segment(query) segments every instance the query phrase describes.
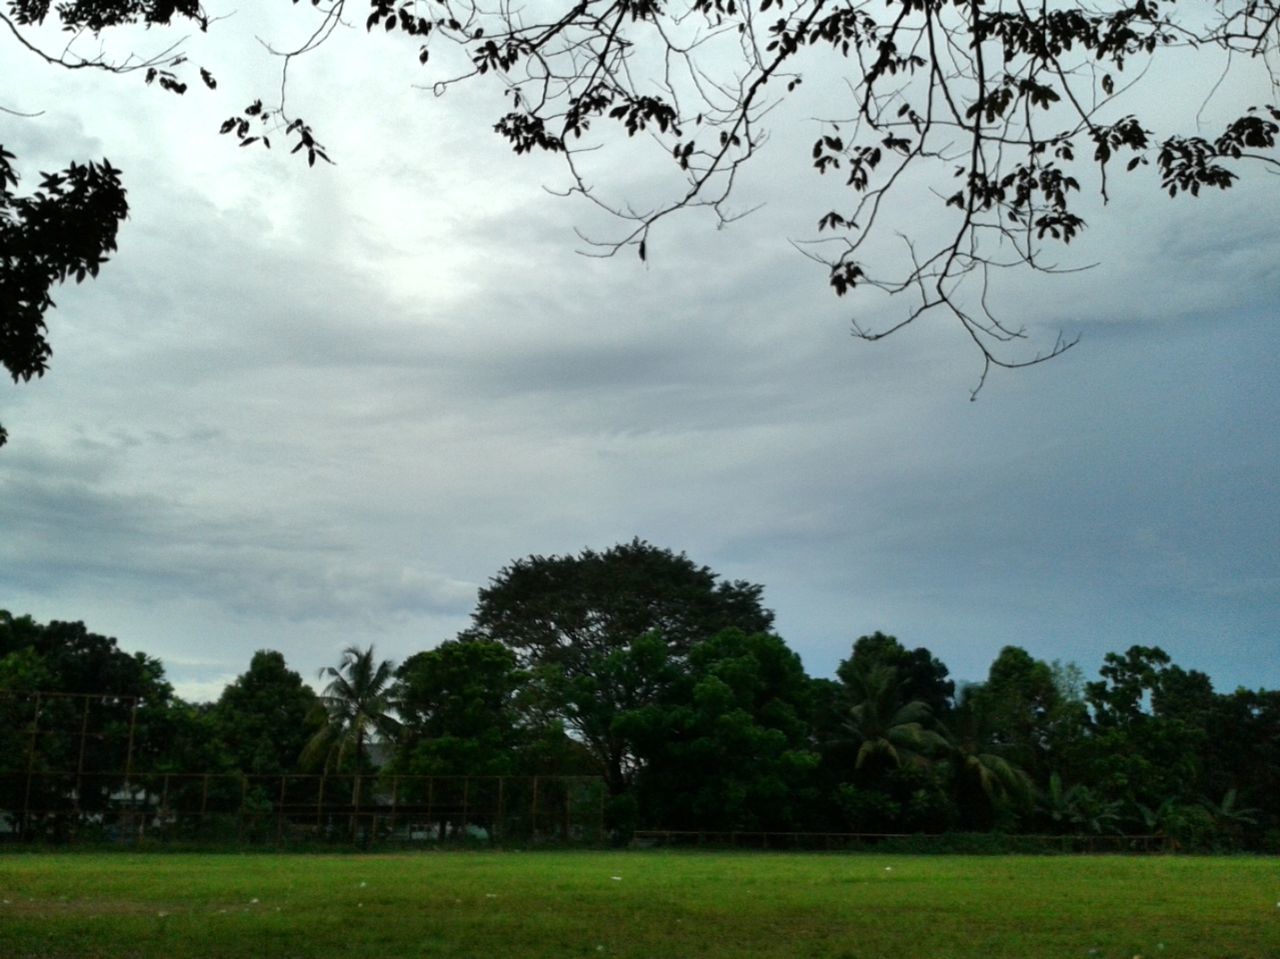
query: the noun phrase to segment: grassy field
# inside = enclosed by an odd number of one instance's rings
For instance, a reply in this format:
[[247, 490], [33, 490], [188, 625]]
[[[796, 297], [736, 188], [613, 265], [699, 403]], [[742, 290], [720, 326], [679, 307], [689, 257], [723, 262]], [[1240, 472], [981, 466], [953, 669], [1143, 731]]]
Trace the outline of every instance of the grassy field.
[[204, 957], [402, 959], [407, 957], [684, 959], [690, 957], [831, 957], [835, 959], [1002, 959], [1180, 959], [1184, 957], [1280, 959], [1280, 861], [1257, 858], [1087, 857], [958, 857], [645, 852], [528, 852], [345, 856], [245, 854], [11, 854], [0, 856], [0, 958], [63, 957]]

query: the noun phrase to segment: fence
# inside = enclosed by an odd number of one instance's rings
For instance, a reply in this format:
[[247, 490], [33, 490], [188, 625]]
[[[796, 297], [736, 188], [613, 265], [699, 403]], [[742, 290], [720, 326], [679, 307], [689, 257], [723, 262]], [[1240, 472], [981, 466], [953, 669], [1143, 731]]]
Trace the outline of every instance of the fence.
[[939, 834], [904, 834], [837, 832], [779, 832], [670, 830], [636, 830], [632, 836], [632, 845], [640, 847], [687, 847], [849, 851], [872, 850], [890, 852], [1061, 853], [1146, 853], [1167, 851], [1172, 848], [1167, 837], [1153, 834], [1132, 835], [943, 833]]
[[204, 773], [136, 773], [131, 777], [63, 772], [0, 773], [0, 837], [37, 842], [169, 842], [275, 844], [337, 843], [418, 845], [447, 842], [518, 843], [600, 843], [603, 839], [604, 788], [595, 777], [279, 775], [275, 776]]
[[144, 703], [133, 697], [38, 693], [0, 695], [0, 839], [61, 843], [80, 842], [337, 843], [417, 845], [448, 842], [519, 843], [598, 843], [604, 840], [604, 786], [597, 776], [405, 776], [384, 774], [248, 775], [240, 773], [161, 771], [150, 768]]

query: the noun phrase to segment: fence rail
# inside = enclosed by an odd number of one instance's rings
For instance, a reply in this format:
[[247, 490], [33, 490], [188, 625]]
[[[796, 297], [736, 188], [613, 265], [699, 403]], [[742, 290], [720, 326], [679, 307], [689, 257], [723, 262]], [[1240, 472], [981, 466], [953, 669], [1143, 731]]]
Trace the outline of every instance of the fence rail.
[[1048, 834], [973, 834], [951, 833], [929, 834], [839, 832], [729, 831], [670, 830], [635, 830], [631, 841], [634, 846], [655, 846], [768, 849], [777, 850], [835, 850], [882, 849], [888, 851], [965, 851], [967, 846], [976, 851], [1077, 852], [1151, 852], [1166, 851], [1172, 848], [1166, 836], [1153, 834], [1132, 835]]
[[215, 773], [115, 773], [31, 770], [0, 773], [0, 839], [50, 843], [168, 841], [258, 843], [330, 842], [359, 844], [469, 842], [597, 843], [604, 841], [604, 785], [596, 776], [432, 776], [295, 774], [268, 776]]
[[149, 743], [149, 702], [138, 697], [103, 694], [0, 691], [0, 841], [64, 842], [89, 841], [313, 842], [412, 843], [453, 841], [602, 842], [605, 789], [598, 776], [399, 776], [381, 773], [259, 775], [164, 769]]

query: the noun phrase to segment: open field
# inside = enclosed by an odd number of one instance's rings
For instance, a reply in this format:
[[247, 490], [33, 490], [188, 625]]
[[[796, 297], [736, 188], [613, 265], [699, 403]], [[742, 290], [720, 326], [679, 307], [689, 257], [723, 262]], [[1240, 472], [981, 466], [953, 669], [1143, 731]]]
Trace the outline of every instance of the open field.
[[596, 957], [780, 957], [990, 959], [1180, 959], [1184, 957], [1280, 958], [1280, 861], [1260, 858], [1088, 857], [955, 857], [645, 852], [510, 852], [359, 856], [243, 854], [11, 854], [0, 856], [0, 957], [71, 957], [353, 957], [479, 957], [485, 959]]

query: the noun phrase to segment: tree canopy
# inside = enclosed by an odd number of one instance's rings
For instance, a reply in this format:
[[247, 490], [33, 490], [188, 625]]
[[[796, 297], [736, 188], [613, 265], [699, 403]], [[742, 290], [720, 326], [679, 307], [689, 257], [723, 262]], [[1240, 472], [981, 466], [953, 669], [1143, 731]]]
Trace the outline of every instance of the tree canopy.
[[256, 774], [278, 774], [294, 769], [303, 750], [322, 724], [316, 714], [317, 696], [297, 672], [289, 669], [282, 654], [271, 650], [259, 650], [253, 655], [248, 669], [225, 688], [213, 708], [213, 720], [236, 768]]
[[[296, 6], [313, 30], [301, 47], [266, 53], [280, 58], [280, 88], [227, 117], [220, 131], [242, 145], [287, 145], [311, 164], [329, 158], [311, 125], [285, 108], [288, 66], [357, 21], [423, 65], [427, 84], [439, 95], [460, 83], [492, 84], [504, 103], [489, 125], [517, 154], [550, 153], [564, 159], [566, 192], [611, 213], [619, 227], [612, 235], [587, 238], [589, 250], [606, 256], [628, 248], [646, 258], [659, 224], [682, 209], [705, 208], [722, 225], [742, 215], [733, 204], [741, 170], [769, 139], [771, 113], [789, 105], [814, 119], [807, 147], [812, 166], [833, 188], [813, 213], [813, 237], [799, 242], [837, 296], [889, 294], [905, 305], [878, 326], [854, 318], [854, 334], [875, 341], [933, 313], [949, 314], [976, 347], [982, 363], [979, 389], [990, 368], [1035, 364], [1072, 346], [1071, 338], [1016, 349], [1025, 325], [988, 309], [990, 287], [1006, 267], [1057, 270], [1055, 249], [1085, 231], [1086, 193], [1108, 200], [1115, 176], [1150, 171], [1153, 188], [1181, 198], [1233, 187], [1252, 168], [1276, 168], [1280, 116], [1272, 67], [1280, 36], [1278, 0], [1216, 0], [1201, 4], [1130, 0], [1102, 9], [1080, 2], [1041, 6], [968, 0], [890, 0], [882, 5], [826, 0], [700, 0], [674, 5], [651, 0], [590, 0], [542, 3], [533, 11], [475, 0], [450, 0], [422, 8], [405, 0], [315, 0]], [[0, 151], [0, 359], [16, 381], [44, 374], [50, 353], [43, 326], [53, 284], [94, 275], [115, 245], [116, 228], [128, 210], [119, 172], [106, 161], [75, 161], [23, 197], [13, 154]], [[51, 68], [138, 74], [145, 83], [180, 96], [195, 82], [212, 91], [218, 81], [179, 39], [152, 55], [108, 54], [110, 34], [130, 26], [218, 28], [218, 19], [190, 0], [90, 0], [54, 5], [47, 0], [6, 0], [0, 12], [5, 44]], [[1206, 99], [1157, 110], [1142, 94], [1154, 76], [1187, 74], [1243, 76], [1230, 102], [1219, 96], [1207, 130]], [[641, 201], [595, 166], [596, 152], [647, 148], [667, 166], [669, 187], [661, 198]], [[907, 198], [936, 204], [932, 216], [901, 219]], [[71, 43], [49, 45], [47, 25], [70, 34]]]
[[675, 667], [698, 643], [731, 627], [750, 633], [769, 631], [774, 615], [761, 605], [762, 587], [741, 581], [723, 581], [707, 567], [694, 564], [689, 558], [636, 539], [601, 552], [587, 549], [574, 556], [534, 556], [511, 563], [482, 588], [468, 637], [498, 642], [514, 650], [544, 691], [550, 706], [594, 753], [613, 792], [620, 793], [630, 782], [638, 762], [633, 743], [617, 718], [656, 701]]
[[[1280, 692], [1263, 690], [1215, 691], [1207, 675], [1177, 666], [1160, 648], [1135, 646], [1106, 656], [1083, 698], [1059, 679], [1067, 671], [1011, 646], [999, 651], [984, 682], [967, 684], [943, 714], [935, 714], [883, 654], [900, 659], [907, 647], [883, 634], [860, 638], [839, 682], [809, 677], [798, 655], [773, 631], [724, 628], [673, 645], [652, 628], [599, 648], [572, 681], [556, 662], [519, 664], [524, 653], [498, 640], [467, 634], [409, 656], [397, 671], [366, 647], [348, 647], [318, 699], [275, 651], [261, 650], [212, 705], [187, 704], [173, 695], [158, 659], [128, 652], [79, 623], [45, 623], [0, 611], [0, 826], [47, 838], [66, 833], [71, 799], [77, 814], [97, 815], [117, 804], [129, 782], [192, 813], [210, 804], [255, 816], [282, 802], [309, 829], [322, 793], [338, 800], [355, 836], [357, 805], [367, 801], [384, 818], [391, 795], [446, 833], [467, 835], [467, 798], [501, 790], [497, 777], [595, 776], [596, 796], [610, 792], [604, 819], [616, 837], [638, 828], [701, 830], [1064, 833], [1140, 835], [1191, 848], [1280, 850]], [[566, 829], [571, 793], [543, 782], [544, 814], [534, 829]], [[942, 662], [922, 645], [903, 662], [927, 664], [934, 679], [947, 674]], [[642, 557], [698, 572], [682, 555], [647, 547]], [[311, 758], [327, 760], [328, 791], [307, 774]], [[507, 811], [534, 806], [531, 791], [506, 792]], [[608, 552], [555, 559], [598, 563]], [[318, 702], [327, 707], [312, 719], [303, 707]], [[297, 755], [310, 736], [313, 755]]]
[[395, 664], [388, 660], [377, 660], [372, 645], [363, 650], [353, 645], [344, 649], [338, 666], [322, 667], [320, 677], [329, 680], [317, 699], [315, 713], [320, 725], [304, 748], [301, 759], [304, 766], [343, 771], [350, 768], [359, 771], [367, 763], [366, 748], [378, 737], [391, 740], [401, 725], [394, 715], [395, 704], [392, 698], [392, 680]]

